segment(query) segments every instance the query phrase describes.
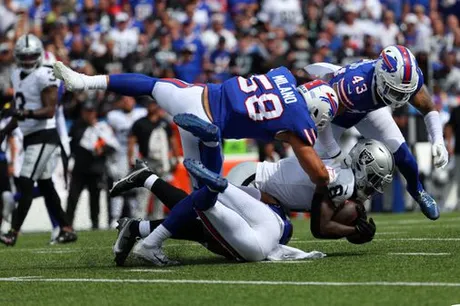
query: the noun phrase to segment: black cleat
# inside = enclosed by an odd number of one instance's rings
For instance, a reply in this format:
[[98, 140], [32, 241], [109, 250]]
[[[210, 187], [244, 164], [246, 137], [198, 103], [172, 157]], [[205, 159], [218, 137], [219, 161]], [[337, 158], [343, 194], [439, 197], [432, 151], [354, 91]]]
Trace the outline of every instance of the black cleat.
[[145, 176], [144, 174], [147, 172], [153, 173], [146, 163], [144, 161], [136, 160], [136, 164], [132, 171], [126, 176], [113, 184], [112, 188], [110, 191], [110, 196], [115, 197], [124, 193], [134, 188], [143, 187]]
[[218, 192], [224, 192], [228, 185], [228, 180], [222, 177], [218, 174], [208, 169], [199, 161], [192, 159], [188, 158], [185, 159], [183, 164], [190, 174], [200, 182], [208, 187], [210, 190]]
[[56, 243], [62, 244], [74, 242], [77, 240], [77, 234], [73, 231], [67, 231], [61, 230], [61, 231], [55, 240]]
[[8, 233], [0, 235], [0, 242], [6, 245], [7, 246], [14, 246], [17, 240], [17, 232], [10, 230]]
[[122, 218], [117, 221], [118, 225], [117, 227], [118, 233], [117, 239], [113, 247], [113, 252], [115, 256], [115, 261], [118, 266], [123, 266], [136, 241], [137, 237], [132, 234], [130, 230], [130, 227], [132, 223], [139, 220], [127, 218]]
[[220, 133], [219, 129], [216, 125], [207, 122], [201, 119], [195, 115], [191, 114], [183, 113], [185, 114], [178, 114], [173, 117], [173, 121], [179, 126], [183, 129], [191, 133], [196, 137], [205, 142], [220, 142]]

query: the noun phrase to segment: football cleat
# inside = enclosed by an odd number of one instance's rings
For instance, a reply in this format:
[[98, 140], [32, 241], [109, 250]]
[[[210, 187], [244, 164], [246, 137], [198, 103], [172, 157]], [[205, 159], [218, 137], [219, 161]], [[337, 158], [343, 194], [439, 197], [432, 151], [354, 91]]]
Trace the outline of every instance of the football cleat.
[[17, 240], [18, 233], [12, 230], [11, 229], [8, 233], [0, 235], [0, 242], [6, 245], [7, 246], [14, 246]]
[[59, 61], [53, 64], [53, 68], [54, 74], [57, 79], [63, 80], [65, 84], [65, 88], [70, 91], [80, 91], [87, 90], [88, 88], [84, 80], [84, 75], [74, 71], [63, 64], [63, 63]]
[[77, 239], [77, 234], [73, 231], [67, 231], [61, 230], [59, 234], [55, 240], [55, 243], [63, 244], [68, 243], [75, 242]]
[[122, 218], [117, 221], [118, 225], [117, 227], [118, 235], [115, 243], [113, 246], [113, 252], [115, 256], [115, 261], [118, 266], [123, 266], [136, 241], [137, 237], [133, 235], [130, 231], [130, 227], [133, 222], [138, 220], [127, 218]]
[[50, 245], [53, 245], [57, 243], [57, 238], [59, 237], [60, 231], [61, 231], [59, 226], [57, 226], [53, 228], [51, 232], [50, 243]]
[[415, 198], [416, 202], [418, 203], [424, 215], [428, 218], [432, 220], [435, 220], [439, 218], [440, 214], [438, 206], [436, 202], [427, 192], [423, 190], [424, 191], [419, 191], [418, 195]]
[[148, 172], [153, 173], [146, 163], [137, 159], [134, 169], [125, 177], [114, 183], [112, 188], [110, 191], [110, 196], [115, 197], [124, 193], [134, 188], [143, 187], [145, 179], [145, 175], [140, 175]]
[[228, 181], [224, 178], [208, 169], [199, 161], [192, 159], [186, 158], [183, 164], [190, 174], [201, 183], [207, 186], [210, 190], [218, 192], [222, 192], [226, 189], [228, 185]]
[[179, 264], [179, 262], [171, 260], [165, 255], [161, 247], [162, 246], [148, 246], [141, 240], [133, 247], [133, 253], [136, 257], [140, 258], [157, 266], [175, 265]]
[[204, 142], [220, 142], [220, 133], [219, 128], [215, 125], [207, 122], [192, 114], [188, 114], [184, 113], [185, 114], [179, 114], [173, 117], [173, 120], [178, 126], [194, 135]]

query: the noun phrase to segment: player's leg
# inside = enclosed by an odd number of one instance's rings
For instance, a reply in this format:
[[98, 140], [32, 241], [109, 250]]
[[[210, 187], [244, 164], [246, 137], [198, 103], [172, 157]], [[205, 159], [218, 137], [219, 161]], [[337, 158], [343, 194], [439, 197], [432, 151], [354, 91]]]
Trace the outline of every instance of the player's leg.
[[50, 214], [55, 217], [61, 229], [59, 234], [53, 242], [64, 243], [73, 242], [77, 240], [77, 237], [61, 205], [61, 201], [54, 184], [52, 180], [52, 177], [58, 157], [55, 153], [58, 148], [58, 145], [47, 144], [45, 148], [50, 147], [53, 152], [49, 155], [47, 160], [40, 172], [37, 173], [37, 184], [43, 195], [44, 199]]
[[35, 145], [30, 145], [25, 148], [24, 158], [19, 178], [17, 180], [17, 184], [16, 186], [18, 190], [22, 195], [18, 202], [17, 207], [13, 210], [11, 228], [7, 234], [0, 236], [0, 242], [1, 242], [9, 246], [14, 246], [18, 234], [30, 208], [33, 198], [32, 194], [34, 186], [34, 182], [33, 177], [38, 168], [43, 168], [47, 161], [43, 156], [46, 146], [45, 144], [33, 144]]
[[424, 189], [420, 180], [417, 162], [410, 151], [400, 130], [396, 124], [388, 108], [381, 108], [370, 113], [355, 126], [365, 138], [369, 138], [381, 141], [386, 145], [393, 154], [396, 166], [406, 179], [407, 183], [407, 190], [420, 206], [421, 210], [429, 219], [436, 220], [439, 216], [439, 210], [435, 201]]
[[71, 225], [72, 224], [73, 224], [76, 208], [81, 194], [84, 188], [85, 182], [84, 184], [84, 179], [82, 175], [77, 173], [74, 171], [71, 178], [70, 182], [68, 195], [66, 212], [67, 218]]
[[99, 201], [100, 197], [100, 189], [99, 187], [101, 178], [98, 176], [90, 176], [92, 177], [88, 177], [87, 186], [89, 194], [90, 200], [90, 216], [92, 224], [92, 228], [94, 229], [98, 229], [99, 227], [99, 215], [100, 209], [99, 205], [100, 205]]

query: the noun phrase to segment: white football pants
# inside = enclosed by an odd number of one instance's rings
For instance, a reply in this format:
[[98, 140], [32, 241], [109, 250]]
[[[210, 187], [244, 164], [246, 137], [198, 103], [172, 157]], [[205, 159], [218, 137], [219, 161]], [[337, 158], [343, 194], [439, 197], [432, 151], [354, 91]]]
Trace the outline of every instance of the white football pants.
[[197, 211], [200, 218], [211, 234], [231, 253], [237, 258], [243, 259], [247, 261], [260, 261], [266, 259], [269, 254], [278, 247], [279, 241], [283, 233], [284, 224], [281, 218], [272, 211], [269, 207], [233, 185], [230, 184], [224, 193], [219, 194], [218, 199], [215, 205], [206, 211]]

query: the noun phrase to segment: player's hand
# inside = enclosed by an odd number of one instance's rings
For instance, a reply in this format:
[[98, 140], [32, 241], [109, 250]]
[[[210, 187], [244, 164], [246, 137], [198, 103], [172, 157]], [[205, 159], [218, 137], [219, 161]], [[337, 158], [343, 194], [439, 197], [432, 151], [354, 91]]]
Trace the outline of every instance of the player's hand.
[[363, 240], [368, 240], [367, 242], [372, 240], [375, 234], [376, 230], [376, 226], [372, 218], [369, 219], [369, 221], [365, 220], [366, 219], [359, 218], [355, 227], [360, 236]]
[[338, 176], [337, 173], [333, 167], [327, 166], [326, 165], [326, 169], [329, 175], [329, 183], [327, 184], [330, 184], [334, 183], [337, 179]]
[[432, 145], [432, 153], [434, 165], [437, 168], [444, 168], [447, 164], [449, 155], [447, 150], [444, 144], [442, 143], [436, 143]]

